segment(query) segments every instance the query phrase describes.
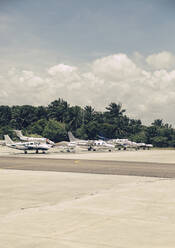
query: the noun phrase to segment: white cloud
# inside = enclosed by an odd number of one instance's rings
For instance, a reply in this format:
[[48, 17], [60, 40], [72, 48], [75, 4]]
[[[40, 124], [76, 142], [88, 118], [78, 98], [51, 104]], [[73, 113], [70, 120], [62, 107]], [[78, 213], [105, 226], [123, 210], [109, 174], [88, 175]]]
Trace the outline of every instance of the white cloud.
[[48, 74], [52, 75], [53, 76], [54, 76], [60, 73], [70, 73], [76, 71], [77, 69], [78, 68], [67, 65], [63, 64], [59, 64], [57, 65], [56, 65], [48, 69]]
[[118, 54], [109, 56], [96, 60], [93, 64], [93, 70], [94, 74], [99, 75], [97, 76], [102, 77], [112, 80], [124, 80], [129, 77], [132, 78], [133, 78], [137, 77], [140, 73], [141, 72], [139, 68], [129, 59], [127, 55], [123, 54]]
[[77, 67], [61, 64], [53, 66], [48, 69], [47, 74], [39, 75], [30, 70], [21, 70], [14, 68], [6, 72], [2, 71], [0, 77], [0, 84], [1, 88], [0, 95], [0, 104], [22, 104], [45, 105], [54, 100], [60, 97], [72, 104], [76, 104], [84, 106], [89, 104], [101, 110], [112, 101], [123, 103], [123, 106], [131, 117], [140, 118], [146, 122], [151, 122], [157, 118], [163, 118], [173, 124], [175, 121], [174, 111], [175, 105], [175, 70], [169, 71], [165, 69], [159, 70], [153, 70], [143, 69], [125, 54], [116, 54], [110, 56], [104, 57], [93, 62], [86, 72]]
[[146, 60], [147, 64], [152, 68], [157, 70], [160, 69], [171, 69], [173, 66], [175, 69], [175, 56], [169, 52], [165, 51], [161, 52], [157, 54], [153, 54], [147, 57]]

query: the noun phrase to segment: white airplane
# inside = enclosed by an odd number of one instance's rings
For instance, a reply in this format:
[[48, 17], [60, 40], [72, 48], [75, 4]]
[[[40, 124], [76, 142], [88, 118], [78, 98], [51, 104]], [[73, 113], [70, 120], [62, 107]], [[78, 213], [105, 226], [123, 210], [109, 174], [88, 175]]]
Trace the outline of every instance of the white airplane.
[[14, 131], [19, 138], [20, 140], [25, 141], [31, 141], [43, 143], [49, 144], [53, 146], [56, 144], [52, 141], [46, 138], [41, 138], [31, 137], [23, 136], [22, 132], [20, 131], [22, 130], [14, 130]]
[[146, 148], [148, 149], [153, 148], [153, 145], [151, 144], [146, 144]]
[[94, 143], [94, 141], [90, 140], [84, 140], [73, 137], [75, 136], [72, 134], [73, 133], [69, 131], [68, 134], [69, 139], [70, 143], [69, 141], [69, 146], [73, 146], [78, 147], [76, 146], [83, 147], [87, 147], [89, 151], [90, 150], [91, 150]]
[[124, 149], [131, 148], [133, 148], [137, 150], [142, 148], [143, 149], [148, 149], [154, 146], [151, 144], [139, 143], [131, 141], [126, 139], [127, 140], [123, 139], [124, 140], [120, 139], [122, 140], [115, 142], [116, 145], [122, 144], [120, 145], [124, 147]]
[[98, 136], [103, 138], [101, 139], [108, 144], [114, 145], [116, 148], [124, 148], [122, 149], [126, 150], [126, 148], [132, 148], [130, 147], [135, 148], [137, 148], [137, 146], [135, 142], [132, 142], [127, 139], [109, 139], [102, 136]]
[[4, 140], [0, 140], [0, 145], [4, 146], [5, 145], [5, 141]]
[[74, 145], [80, 147], [87, 147], [89, 151], [93, 150], [94, 151], [101, 149], [106, 149], [104, 150], [108, 149], [110, 151], [115, 148], [115, 145], [113, 144], [107, 143], [106, 141], [102, 140], [83, 140], [75, 138], [71, 132], [68, 132], [69, 139], [70, 141], [70, 145], [72, 146]]
[[52, 147], [52, 146], [48, 144], [44, 143], [34, 142], [36, 141], [31, 142], [33, 141], [27, 142], [17, 142], [17, 143], [12, 141], [10, 137], [8, 135], [4, 135], [5, 141], [6, 146], [14, 149], [23, 150], [26, 155], [27, 153], [27, 151], [30, 150], [35, 150], [37, 154], [38, 153], [40, 149], [43, 153], [46, 153], [44, 152]]
[[66, 141], [62, 141], [55, 144], [56, 149], [57, 148], [62, 152], [75, 152], [77, 147], [77, 145], [73, 143]]
[[94, 140], [93, 145], [94, 150], [100, 149], [104, 150], [103, 149], [107, 150], [106, 149], [109, 151], [113, 151], [111, 150], [115, 149], [115, 145], [111, 143], [109, 143], [103, 140]]
[[117, 147], [119, 148], [123, 148], [125, 150], [128, 148], [133, 148], [137, 150], [142, 148], [144, 149], [148, 149], [154, 146], [150, 144], [140, 143], [138, 143], [131, 141], [127, 139], [108, 139], [102, 136], [99, 137], [102, 137], [108, 144], [112, 144], [115, 145], [116, 149]]

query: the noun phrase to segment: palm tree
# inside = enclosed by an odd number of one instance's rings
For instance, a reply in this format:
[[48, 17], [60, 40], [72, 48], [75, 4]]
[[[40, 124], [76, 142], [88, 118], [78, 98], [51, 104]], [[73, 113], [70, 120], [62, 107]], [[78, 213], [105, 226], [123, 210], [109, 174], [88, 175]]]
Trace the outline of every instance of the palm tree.
[[110, 103], [108, 107], [105, 108], [109, 111], [109, 113], [112, 118], [114, 117], [118, 117], [123, 116], [123, 113], [127, 110], [122, 109], [122, 105], [121, 103], [117, 104], [113, 102], [111, 103]]
[[81, 107], [77, 106], [72, 106], [74, 107], [69, 108], [68, 115], [68, 125], [71, 130], [75, 130], [80, 127], [83, 122], [83, 116]]
[[60, 99], [54, 101], [49, 104], [48, 109], [48, 117], [54, 119], [58, 120], [56, 121], [64, 122], [66, 121], [69, 107], [68, 103], [62, 99], [58, 98]]
[[94, 119], [95, 112], [94, 108], [93, 108], [90, 106], [85, 106], [84, 110], [83, 111], [83, 115], [85, 124], [90, 122], [91, 121], [95, 120]]

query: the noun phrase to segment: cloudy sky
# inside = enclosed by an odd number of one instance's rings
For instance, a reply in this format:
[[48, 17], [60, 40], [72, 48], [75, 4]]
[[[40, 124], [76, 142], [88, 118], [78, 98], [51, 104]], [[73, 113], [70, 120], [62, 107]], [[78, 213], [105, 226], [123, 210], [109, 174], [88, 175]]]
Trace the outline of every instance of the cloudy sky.
[[175, 34], [174, 30], [175, 24], [175, 4], [173, 0], [92, 0], [85, 1], [76, 0], [0, 0], [0, 105], [15, 105], [19, 104], [46, 105], [59, 97], [65, 99], [72, 105], [91, 105], [98, 110], [102, 110], [112, 101], [122, 103], [128, 115], [134, 118], [140, 118], [143, 122], [148, 124], [158, 118], [175, 125]]

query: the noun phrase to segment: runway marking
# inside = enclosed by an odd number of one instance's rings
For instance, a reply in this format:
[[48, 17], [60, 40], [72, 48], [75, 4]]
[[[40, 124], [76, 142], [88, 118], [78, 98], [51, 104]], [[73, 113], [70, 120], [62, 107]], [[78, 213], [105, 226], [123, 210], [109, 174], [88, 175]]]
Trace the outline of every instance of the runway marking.
[[79, 160], [75, 160], [74, 163], [77, 164], [79, 163]]

